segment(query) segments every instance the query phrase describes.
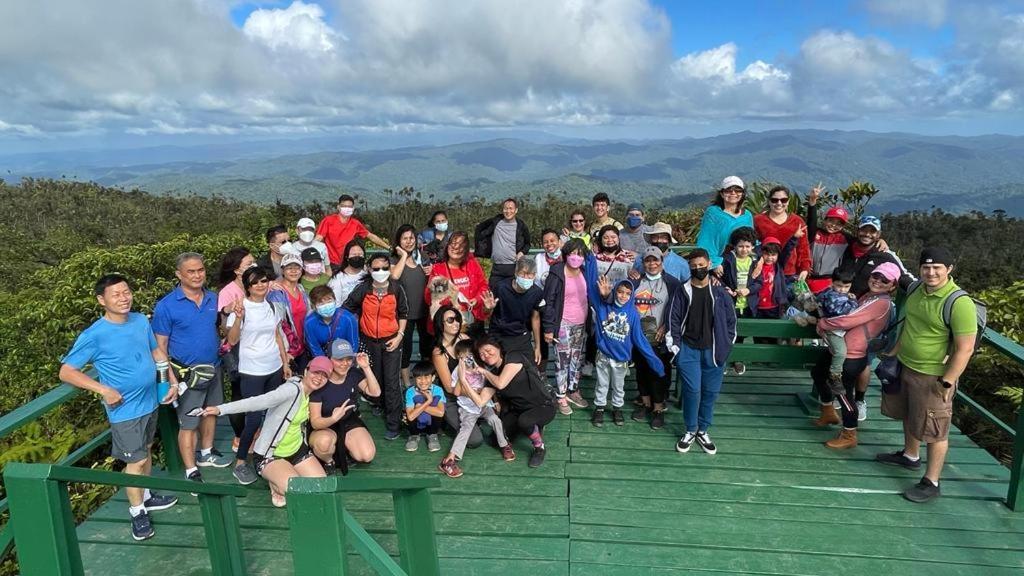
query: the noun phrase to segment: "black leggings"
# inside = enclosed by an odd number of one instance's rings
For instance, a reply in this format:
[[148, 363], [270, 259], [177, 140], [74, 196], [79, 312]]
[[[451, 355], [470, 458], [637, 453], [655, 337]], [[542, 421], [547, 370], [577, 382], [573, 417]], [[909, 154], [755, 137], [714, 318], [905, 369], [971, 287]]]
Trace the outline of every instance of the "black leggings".
[[403, 338], [402, 349], [401, 367], [403, 370], [410, 367], [413, 348], [412, 344], [413, 332], [413, 324], [419, 335], [418, 347], [419, 355], [418, 360], [425, 361], [430, 361], [433, 344], [433, 337], [428, 333], [427, 328], [429, 321], [427, 316], [416, 320], [409, 320], [407, 325], [406, 332]]
[[[275, 389], [283, 383], [283, 369], [279, 369], [273, 373], [259, 376], [240, 373], [240, 380], [241, 398], [249, 398], [261, 395]], [[265, 411], [245, 413], [244, 428], [240, 436], [239, 448], [236, 452], [236, 458], [241, 461], [246, 459], [257, 431], [263, 423]]]
[[402, 353], [401, 349], [389, 351], [385, 349], [386, 339], [374, 339], [361, 334], [360, 347], [367, 353], [372, 371], [381, 387], [382, 395], [382, 406], [384, 410], [387, 430], [396, 432], [400, 429], [403, 412], [403, 405], [404, 393], [400, 378], [400, 368]]
[[[845, 392], [839, 396], [842, 418], [843, 428], [854, 429], [858, 427], [858, 413], [855, 402], [857, 381], [868, 364], [867, 356], [860, 358], [848, 358], [844, 361], [842, 373], [842, 382]], [[823, 359], [818, 362], [812, 370], [812, 377], [822, 403], [831, 403], [836, 397], [828, 385], [829, 369], [831, 354], [824, 354]]]
[[423, 434], [430, 435], [438, 434], [440, 428], [443, 421], [442, 417], [431, 416], [430, 423], [425, 426], [421, 423], [415, 420], [407, 423], [409, 433], [411, 436]]
[[671, 367], [672, 353], [662, 346], [655, 346], [655, 353], [664, 365], [665, 376], [659, 376], [650, 367], [644, 355], [634, 348], [633, 359], [636, 370], [636, 378], [640, 397], [650, 397], [652, 404], [663, 404], [668, 394], [671, 384]]
[[553, 404], [534, 407], [522, 412], [517, 412], [503, 409], [499, 416], [507, 437], [510, 441], [519, 433], [526, 435], [532, 434], [535, 426], [541, 433], [545, 425], [549, 423], [555, 418], [556, 412]]

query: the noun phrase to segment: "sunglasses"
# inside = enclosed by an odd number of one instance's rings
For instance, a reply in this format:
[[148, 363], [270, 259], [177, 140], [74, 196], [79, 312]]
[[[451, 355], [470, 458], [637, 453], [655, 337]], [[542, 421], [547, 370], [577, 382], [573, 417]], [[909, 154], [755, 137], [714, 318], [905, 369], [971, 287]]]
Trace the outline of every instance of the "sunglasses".
[[871, 273], [870, 276], [871, 279], [882, 283], [889, 283], [892, 281], [883, 275], [879, 273]]
[[723, 191], [723, 194], [734, 195], [740, 195], [744, 194], [744, 190], [739, 188], [730, 188]]
[[254, 286], [257, 285], [267, 284], [271, 281], [267, 278], [263, 278], [263, 279], [252, 282], [251, 286], [252, 285]]
[[370, 269], [372, 270], [370, 271], [389, 271], [390, 269], [390, 267], [375, 267]]
[[773, 204], [781, 204], [788, 203], [789, 199], [788, 197], [784, 198], [771, 198], [770, 201]]
[[571, 223], [585, 223], [585, 220], [583, 219], [573, 219], [572, 218]]
[[459, 321], [458, 317], [456, 316], [448, 316], [444, 318], [444, 322], [447, 324], [453, 324]]

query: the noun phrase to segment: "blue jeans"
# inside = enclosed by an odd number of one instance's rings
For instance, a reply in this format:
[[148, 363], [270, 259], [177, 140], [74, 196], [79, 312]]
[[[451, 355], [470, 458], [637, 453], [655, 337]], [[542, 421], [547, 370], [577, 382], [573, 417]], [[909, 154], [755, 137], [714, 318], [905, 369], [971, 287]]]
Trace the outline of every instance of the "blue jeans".
[[706, 432], [712, 424], [714, 405], [720, 391], [724, 374], [724, 367], [715, 366], [712, 349], [698, 350], [689, 347], [682, 342], [676, 358], [677, 369], [682, 380], [682, 402], [686, 432]]

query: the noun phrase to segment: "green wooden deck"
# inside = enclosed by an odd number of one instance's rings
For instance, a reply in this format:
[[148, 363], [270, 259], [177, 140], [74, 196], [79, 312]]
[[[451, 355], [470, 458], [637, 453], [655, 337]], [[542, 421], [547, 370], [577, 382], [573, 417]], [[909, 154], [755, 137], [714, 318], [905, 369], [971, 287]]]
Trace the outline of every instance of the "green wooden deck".
[[[875, 452], [893, 450], [903, 442], [899, 424], [879, 415], [877, 387], [869, 391], [870, 418], [861, 426], [860, 447], [837, 454], [820, 445], [836, 431], [813, 428], [798, 396], [810, 386], [805, 372], [749, 370], [744, 376], [727, 375], [712, 431], [720, 453], [709, 457], [695, 445], [687, 455], [674, 452], [674, 443], [682, 429], [681, 414], [673, 408], [662, 431], [628, 420], [622, 429], [608, 422], [602, 430], [589, 425], [590, 409], [559, 417], [547, 430], [548, 459], [542, 468], [527, 468], [528, 442], [517, 441], [517, 462], [504, 463], [496, 449], [486, 447], [467, 451], [462, 479], [443, 479], [433, 498], [440, 564], [446, 575], [677, 575], [700, 573], [802, 575], [1024, 575], [1024, 514], [1015, 514], [1004, 506], [1009, 472], [967, 437], [954, 431], [940, 499], [921, 506], [905, 501], [898, 494], [922, 475], [873, 462]], [[209, 561], [196, 499], [184, 494], [178, 507], [153, 514], [157, 537], [142, 543], [131, 541], [123, 492], [102, 507], [77, 529], [87, 575], [147, 575], [158, 571], [167, 576], [210, 574]], [[292, 575], [286, 512], [272, 507], [263, 481], [239, 502], [239, 515], [251, 575]], [[440, 474], [435, 467], [444, 452], [405, 453], [403, 440], [379, 443], [377, 461], [351, 474]], [[348, 497], [349, 510], [392, 555], [398, 554], [390, 496], [361, 494]], [[228, 470], [203, 469], [207, 482], [234, 482]], [[229, 453], [230, 430], [222, 425], [217, 446]], [[364, 560], [353, 555], [349, 566], [357, 573], [371, 573]], [[368, 417], [368, 423], [378, 439], [383, 428], [379, 419]]]

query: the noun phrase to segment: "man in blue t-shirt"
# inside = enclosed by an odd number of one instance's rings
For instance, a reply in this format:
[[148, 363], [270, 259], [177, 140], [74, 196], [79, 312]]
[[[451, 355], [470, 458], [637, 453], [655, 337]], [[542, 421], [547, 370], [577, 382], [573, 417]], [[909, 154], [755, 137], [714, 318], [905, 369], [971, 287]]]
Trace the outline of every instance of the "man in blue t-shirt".
[[[179, 423], [178, 441], [186, 478], [196, 482], [203, 482], [198, 467], [228, 467], [232, 462], [213, 447], [217, 416], [189, 416], [194, 409], [221, 405], [224, 401], [223, 388], [220, 370], [217, 295], [205, 288], [206, 272], [203, 256], [193, 251], [178, 255], [175, 272], [180, 284], [157, 303], [153, 311], [152, 326], [159, 349], [171, 361], [174, 374], [180, 384], [176, 411]], [[200, 456], [196, 456], [196, 430], [199, 435]]]
[[[132, 291], [125, 277], [113, 273], [100, 277], [95, 286], [95, 295], [105, 314], [81, 333], [68, 353], [62, 360], [59, 376], [62, 381], [101, 396], [111, 426], [112, 456], [125, 463], [125, 474], [149, 475], [151, 470], [151, 447], [156, 431], [158, 400], [168, 404], [177, 398], [176, 386], [171, 386], [164, 398], [158, 399], [157, 363], [166, 364], [167, 358], [159, 349], [153, 332], [145, 316], [131, 311]], [[153, 494], [140, 488], [127, 488], [132, 535], [135, 540], [145, 540], [155, 535], [147, 512], [171, 508], [177, 501], [176, 497]], [[87, 365], [93, 365], [98, 380], [84, 372]]]

